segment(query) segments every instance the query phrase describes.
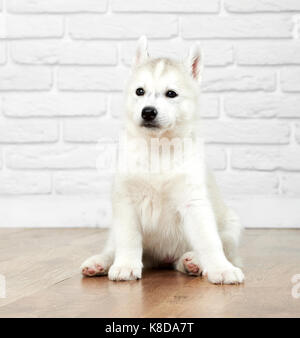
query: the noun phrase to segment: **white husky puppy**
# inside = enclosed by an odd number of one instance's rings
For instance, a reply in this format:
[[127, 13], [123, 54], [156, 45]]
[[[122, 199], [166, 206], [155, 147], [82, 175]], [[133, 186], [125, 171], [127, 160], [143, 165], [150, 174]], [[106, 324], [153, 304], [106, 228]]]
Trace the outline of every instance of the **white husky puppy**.
[[[238, 265], [237, 249], [241, 227], [237, 215], [224, 204], [216, 185], [213, 176], [199, 160], [201, 154], [192, 153], [193, 159], [188, 166], [182, 166], [183, 170], [176, 170], [176, 165], [173, 161], [168, 170], [162, 170], [158, 173], [145, 172], [116, 174], [113, 196], [113, 222], [109, 237], [103, 252], [86, 260], [80, 268], [85, 276], [106, 275], [113, 281], [141, 279], [143, 266], [155, 266], [166, 263], [172, 264], [174, 268], [183, 273], [206, 276], [211, 283], [233, 284], [243, 282], [244, 276]], [[200, 79], [202, 74], [202, 62], [200, 52], [197, 46], [192, 47], [185, 62], [177, 62], [166, 58], [152, 59], [148, 57], [146, 37], [142, 37], [139, 41], [132, 73], [126, 92], [126, 135], [128, 139], [142, 138], [149, 145], [152, 139], [190, 139], [195, 143], [195, 115], [197, 111]], [[144, 149], [137, 144], [131, 155], [135, 157], [145, 158]], [[159, 156], [165, 156], [160, 151]]]

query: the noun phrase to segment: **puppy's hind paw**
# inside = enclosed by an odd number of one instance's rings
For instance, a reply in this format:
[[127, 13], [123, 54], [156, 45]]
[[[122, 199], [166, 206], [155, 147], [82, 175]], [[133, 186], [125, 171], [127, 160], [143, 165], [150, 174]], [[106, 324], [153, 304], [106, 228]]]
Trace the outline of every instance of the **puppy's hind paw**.
[[202, 269], [195, 253], [193, 252], [187, 252], [180, 258], [176, 266], [176, 269], [181, 272], [191, 275], [196, 276], [200, 276], [202, 273]]
[[83, 263], [80, 268], [83, 275], [86, 276], [90, 277], [94, 276], [107, 275], [109, 267], [110, 267], [111, 263], [111, 258], [104, 255], [96, 255], [89, 258], [85, 261]]

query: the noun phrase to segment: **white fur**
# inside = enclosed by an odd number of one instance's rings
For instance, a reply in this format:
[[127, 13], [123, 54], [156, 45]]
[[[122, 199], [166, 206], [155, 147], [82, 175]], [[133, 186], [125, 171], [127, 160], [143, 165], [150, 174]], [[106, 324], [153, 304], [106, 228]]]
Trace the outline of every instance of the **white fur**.
[[[128, 280], [141, 278], [143, 266], [155, 266], [170, 260], [178, 271], [196, 275], [207, 275], [209, 282], [230, 284], [243, 282], [244, 278], [242, 271], [234, 265], [238, 263], [237, 250], [241, 227], [238, 218], [233, 211], [224, 204], [217, 187], [212, 173], [194, 156], [194, 165], [189, 166], [184, 172], [177, 172], [175, 166], [158, 174], [149, 173], [121, 174], [116, 175], [113, 196], [113, 222], [108, 241], [101, 255], [90, 258], [82, 264], [82, 270], [85, 275], [107, 274], [111, 280]], [[196, 116], [199, 92], [199, 83], [201, 76], [201, 55], [198, 47], [192, 48], [187, 59], [181, 63], [166, 59], [151, 59], [148, 55], [146, 38], [142, 37], [139, 43], [131, 77], [126, 90], [126, 131], [128, 139], [143, 138], [148, 144], [153, 137], [170, 139], [190, 137], [195, 140], [194, 122]], [[144, 106], [153, 106], [158, 110], [157, 119], [160, 128], [147, 128], [141, 126], [141, 112]], [[177, 91], [178, 96], [170, 99], [165, 96], [166, 89]], [[145, 96], [137, 96], [135, 92], [140, 87], [145, 89]], [[139, 154], [138, 146], [131, 156]]]

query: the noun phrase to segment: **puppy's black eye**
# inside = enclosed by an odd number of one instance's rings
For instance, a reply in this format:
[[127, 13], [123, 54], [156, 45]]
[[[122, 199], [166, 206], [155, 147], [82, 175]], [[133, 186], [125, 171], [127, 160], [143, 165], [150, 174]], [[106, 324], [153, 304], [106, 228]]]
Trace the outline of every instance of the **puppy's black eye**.
[[138, 96], [142, 96], [146, 93], [145, 92], [143, 88], [138, 88], [136, 91], [136, 95]]
[[166, 95], [166, 97], [170, 98], [174, 98], [179, 95], [174, 91], [172, 90], [168, 90], [165, 95]]

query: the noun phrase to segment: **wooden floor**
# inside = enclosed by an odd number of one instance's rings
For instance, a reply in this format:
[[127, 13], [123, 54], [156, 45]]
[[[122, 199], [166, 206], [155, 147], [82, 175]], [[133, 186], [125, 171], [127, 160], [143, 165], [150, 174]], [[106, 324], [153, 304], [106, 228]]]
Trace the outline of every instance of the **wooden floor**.
[[153, 270], [145, 271], [142, 280], [127, 282], [111, 282], [106, 277], [82, 278], [78, 269], [81, 262], [90, 255], [97, 253], [101, 249], [107, 231], [94, 229], [0, 229], [0, 273], [6, 276], [7, 297], [0, 300], [0, 317], [290, 317], [300, 317], [300, 298], [294, 299], [291, 294], [292, 286], [291, 278], [295, 274], [300, 274], [300, 230], [246, 230], [241, 251], [244, 260], [246, 280], [245, 285], [235, 286], [215, 286], [198, 277], [190, 277], [171, 270]]

